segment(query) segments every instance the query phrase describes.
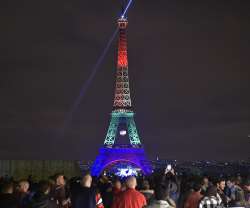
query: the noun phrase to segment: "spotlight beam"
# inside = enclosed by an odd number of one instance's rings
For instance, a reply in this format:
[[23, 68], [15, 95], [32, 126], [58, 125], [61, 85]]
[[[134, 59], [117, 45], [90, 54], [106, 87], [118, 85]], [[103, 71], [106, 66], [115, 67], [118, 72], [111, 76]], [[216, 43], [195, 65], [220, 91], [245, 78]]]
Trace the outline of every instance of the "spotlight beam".
[[106, 46], [103, 51], [103, 52], [92, 69], [91, 73], [87, 80], [82, 86], [79, 96], [77, 97], [68, 114], [64, 122], [64, 127], [65, 129], [72, 120], [73, 114], [76, 110], [89, 87], [96, 74], [99, 69], [101, 64], [107, 53], [110, 47], [118, 32], [118, 28], [116, 28], [116, 29], [110, 38]]
[[122, 14], [121, 17], [124, 18], [132, 2], [132, 0], [129, 0], [129, 1]]
[[[117, 34], [119, 29], [117, 27], [116, 29], [110, 38], [108, 42], [101, 55], [94, 66], [93, 67], [91, 71], [91, 73], [87, 80], [83, 85], [80, 91], [80, 93], [71, 107], [69, 112], [67, 113], [66, 118], [64, 121], [63, 133], [64, 135], [65, 128], [71, 123], [73, 116], [73, 114], [77, 109], [79, 105], [90, 85], [95, 76], [99, 69], [109, 49]], [[121, 17], [124, 18], [132, 2], [132, 0], [129, 0], [129, 1], [123, 12]]]

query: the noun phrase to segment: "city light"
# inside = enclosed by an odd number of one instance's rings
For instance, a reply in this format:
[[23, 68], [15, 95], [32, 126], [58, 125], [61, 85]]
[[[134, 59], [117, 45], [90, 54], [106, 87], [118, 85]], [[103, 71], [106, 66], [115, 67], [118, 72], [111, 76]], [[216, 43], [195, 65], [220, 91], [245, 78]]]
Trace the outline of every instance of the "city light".
[[119, 168], [116, 174], [117, 176], [121, 177], [136, 176], [137, 176], [137, 171], [134, 169], [130, 167], [126, 168]]

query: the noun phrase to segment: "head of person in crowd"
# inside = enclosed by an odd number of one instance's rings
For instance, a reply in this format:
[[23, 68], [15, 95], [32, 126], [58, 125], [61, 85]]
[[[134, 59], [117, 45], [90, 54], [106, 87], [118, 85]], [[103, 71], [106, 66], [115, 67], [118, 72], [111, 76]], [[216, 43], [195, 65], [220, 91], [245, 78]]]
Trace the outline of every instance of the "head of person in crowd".
[[110, 183], [109, 178], [105, 175], [107, 174], [103, 173], [100, 178], [99, 181], [100, 182], [104, 184]]
[[57, 186], [64, 186], [65, 184], [65, 179], [63, 174], [56, 174], [55, 177], [55, 182]]
[[114, 189], [119, 190], [121, 190], [122, 186], [121, 181], [117, 179], [117, 180], [114, 181], [114, 186], [113, 184]]
[[21, 180], [18, 185], [19, 189], [17, 190], [22, 193], [27, 193], [29, 190], [29, 186], [30, 188], [29, 182], [25, 180]]
[[193, 191], [197, 192], [201, 192], [202, 188], [202, 181], [198, 179], [196, 179], [193, 184], [193, 188], [192, 186], [193, 190]]
[[202, 179], [202, 194], [206, 194], [205, 193], [207, 190], [210, 184], [209, 178], [206, 176], [205, 175]]
[[48, 181], [44, 180], [43, 180], [39, 182], [38, 185], [38, 193], [41, 194], [48, 195], [49, 194], [51, 189], [50, 184]]
[[82, 186], [85, 187], [90, 188], [92, 184], [92, 175], [91, 177], [90, 173], [86, 173], [82, 178], [81, 183]]
[[248, 191], [250, 194], [250, 178], [247, 178], [244, 182], [243, 184], [244, 190]]
[[1, 193], [6, 194], [13, 194], [14, 190], [14, 186], [13, 182], [8, 181], [6, 182], [5, 182], [2, 184]]
[[208, 187], [206, 193], [204, 194], [208, 197], [213, 197], [211, 196], [217, 197], [217, 187], [212, 185], [213, 186], [210, 186]]
[[219, 191], [224, 191], [226, 184], [225, 179], [223, 178], [218, 178], [217, 182], [216, 183], [217, 189], [221, 190]]
[[226, 182], [226, 187], [230, 189], [235, 185], [234, 182], [233, 178], [231, 177], [227, 179]]
[[209, 186], [209, 178], [206, 176], [204, 176], [202, 180], [202, 183], [203, 187], [208, 188]]
[[105, 192], [107, 192], [111, 193], [113, 189], [113, 185], [110, 181], [110, 183], [107, 183], [105, 187]]
[[237, 175], [235, 179], [235, 185], [240, 186], [241, 186], [242, 181], [242, 177], [239, 175]]
[[135, 177], [133, 176], [131, 176], [127, 178], [126, 183], [127, 188], [131, 189], [135, 189], [137, 185], [137, 181]]
[[127, 188], [126, 181], [124, 181], [121, 185], [121, 191], [123, 191], [127, 190]]
[[56, 184], [56, 181], [54, 180], [56, 180], [54, 176], [50, 176], [48, 179], [49, 183], [53, 186], [57, 185]]
[[163, 184], [159, 184], [154, 190], [155, 198], [157, 200], [161, 200], [166, 201], [169, 196], [169, 192], [168, 188], [164, 185]]
[[141, 187], [142, 190], [150, 190], [150, 185], [148, 180], [143, 180]]

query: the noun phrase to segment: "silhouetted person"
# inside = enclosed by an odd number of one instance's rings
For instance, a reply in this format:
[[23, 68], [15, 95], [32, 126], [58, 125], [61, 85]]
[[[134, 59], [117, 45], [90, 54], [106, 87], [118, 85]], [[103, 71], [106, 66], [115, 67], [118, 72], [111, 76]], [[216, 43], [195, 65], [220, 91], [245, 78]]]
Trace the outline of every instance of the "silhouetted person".
[[245, 180], [243, 184], [244, 195], [245, 195], [246, 208], [250, 208], [250, 178], [249, 178]]
[[202, 199], [199, 204], [199, 208], [216, 208], [221, 206], [221, 203], [222, 201], [220, 197], [217, 192], [217, 187], [215, 186], [209, 186], [207, 190], [205, 195]]
[[152, 199], [154, 194], [154, 190], [150, 189], [150, 186], [149, 181], [145, 180], [142, 182], [142, 189], [140, 191], [145, 197], [147, 201], [147, 204], [149, 204], [149, 203]]
[[193, 190], [189, 195], [186, 200], [184, 204], [184, 208], [197, 208], [200, 201], [203, 196], [201, 194], [202, 185], [201, 182], [197, 181], [198, 182], [195, 182], [193, 186]]
[[51, 189], [48, 181], [40, 181], [38, 185], [38, 190], [34, 195], [28, 207], [31, 208], [56, 208], [58, 207], [56, 201], [51, 199], [49, 194]]
[[225, 193], [224, 192], [226, 183], [225, 180], [226, 179], [220, 178], [217, 180], [216, 187], [217, 185], [217, 191], [222, 201], [222, 204], [225, 208], [228, 204], [228, 200], [229, 201]]
[[230, 206], [235, 206], [233, 207], [239, 206], [237, 207], [242, 207], [246, 206], [245, 196], [243, 188], [240, 186], [242, 186], [241, 181], [242, 183], [242, 178], [238, 176], [239, 177], [234, 178], [234, 190], [232, 194], [231, 193], [231, 197]]
[[104, 208], [101, 196], [99, 195], [101, 194], [96, 193], [96, 190], [91, 186], [92, 184], [92, 178], [90, 174], [86, 174], [82, 179], [81, 184], [81, 186], [75, 195], [76, 196], [72, 196], [71, 201], [72, 199], [72, 208]]
[[65, 179], [63, 174], [57, 174], [55, 177], [55, 187], [53, 195], [52, 195], [54, 199], [58, 202], [59, 208], [69, 208], [70, 204], [69, 196], [68, 191], [66, 185]]
[[25, 180], [21, 180], [18, 185], [17, 191], [16, 192], [16, 196], [19, 204], [19, 208], [26, 208], [29, 203], [31, 199], [31, 195], [32, 196], [29, 191], [29, 182]]
[[0, 195], [0, 208], [18, 208], [18, 202], [16, 198], [13, 193], [14, 191], [14, 186], [12, 182], [5, 182], [4, 184], [3, 182], [2, 189]]
[[148, 208], [175, 208], [176, 206], [175, 202], [171, 199], [169, 195], [169, 191], [167, 187], [163, 184], [158, 184], [156, 188], [154, 190], [155, 197], [147, 207]]
[[202, 180], [202, 187], [201, 194], [204, 195], [205, 195], [205, 194], [207, 190], [210, 185], [210, 182], [208, 177], [206, 176], [204, 176]]

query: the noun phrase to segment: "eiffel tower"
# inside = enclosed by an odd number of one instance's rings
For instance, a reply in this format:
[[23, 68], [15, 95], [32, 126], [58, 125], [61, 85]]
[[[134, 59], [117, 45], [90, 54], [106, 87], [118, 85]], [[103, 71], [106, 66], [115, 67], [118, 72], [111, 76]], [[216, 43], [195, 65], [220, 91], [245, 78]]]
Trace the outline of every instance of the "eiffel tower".
[[[93, 164], [91, 170], [91, 174], [94, 176], [98, 176], [108, 167], [120, 163], [125, 162], [133, 165], [139, 168], [143, 173], [147, 175], [152, 173], [152, 168], [150, 163], [147, 159], [137, 131], [134, 119], [134, 113], [132, 109], [129, 84], [128, 68], [127, 47], [127, 42], [126, 31], [128, 24], [128, 20], [123, 16], [117, 20], [119, 31], [117, 66], [115, 92], [113, 107], [113, 110], [111, 114], [111, 120], [103, 146], [99, 149], [99, 154]], [[117, 140], [124, 139], [124, 137], [127, 137], [130, 143], [126, 145], [117, 145], [116, 142]]]

